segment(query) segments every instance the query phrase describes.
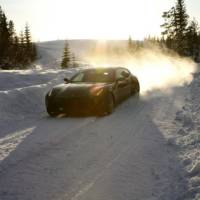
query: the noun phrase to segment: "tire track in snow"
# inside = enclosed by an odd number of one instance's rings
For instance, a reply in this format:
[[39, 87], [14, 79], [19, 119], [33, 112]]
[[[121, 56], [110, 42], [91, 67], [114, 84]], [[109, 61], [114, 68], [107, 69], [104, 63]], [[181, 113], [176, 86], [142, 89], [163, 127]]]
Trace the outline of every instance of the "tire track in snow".
[[8, 157], [11, 152], [15, 150], [20, 143], [23, 142], [24, 139], [30, 134], [31, 134], [35, 127], [31, 127], [33, 128], [28, 128], [24, 130], [20, 131], [17, 132], [6, 136], [5, 137], [0, 139], [0, 164], [1, 162], [1, 161], [5, 159], [7, 157]]
[[[122, 158], [132, 147], [132, 145], [129, 140], [127, 141], [122, 141], [117, 144], [117, 146], [124, 146], [112, 159], [105, 163], [104, 167], [99, 170], [101, 171], [98, 171], [96, 176], [91, 179], [93, 180], [87, 181], [86, 186], [85, 183], [81, 186], [80, 187], [76, 193], [70, 197], [71, 196], [67, 194], [62, 197], [61, 200], [69, 199], [72, 200], [77, 200], [86, 193], [94, 186], [96, 182], [104, 176], [107, 170], [108, 170], [113, 167], [112, 166], [116, 164], [116, 162]], [[134, 118], [135, 122], [134, 122], [127, 132], [128, 132], [128, 136], [129, 135], [134, 132], [132, 135], [133, 138], [137, 133], [137, 131], [140, 127], [139, 123], [137, 123], [138, 121], [143, 119], [145, 117], [142, 112], [144, 108], [144, 105], [142, 104], [134, 98], [136, 105], [133, 105], [137, 108], [134, 113], [136, 113], [137, 113], [137, 117], [135, 117], [132, 113], [132, 110], [130, 109], [127, 114], [130, 118], [131, 116], [131, 114], [136, 118]], [[124, 109], [124, 107], [128, 105], [130, 106], [130, 101], [132, 101], [134, 99], [132, 98], [125, 103], [119, 106], [119, 110], [116, 110], [116, 115], [121, 114], [120, 112], [119, 114], [120, 109]], [[106, 126], [110, 127], [109, 126], [109, 124], [105, 125]], [[80, 180], [79, 180], [79, 182], [85, 182]], [[110, 124], [110, 126], [112, 126], [112, 124]], [[98, 121], [95, 122], [98, 123]], [[126, 144], [123, 143], [125, 142]]]

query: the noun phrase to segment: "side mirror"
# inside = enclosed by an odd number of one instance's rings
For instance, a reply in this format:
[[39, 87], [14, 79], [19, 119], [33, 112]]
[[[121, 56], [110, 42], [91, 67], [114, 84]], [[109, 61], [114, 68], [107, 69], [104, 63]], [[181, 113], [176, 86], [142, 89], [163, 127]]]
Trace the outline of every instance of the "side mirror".
[[129, 73], [125, 71], [122, 71], [121, 75], [125, 78], [129, 77]]
[[118, 79], [117, 80], [117, 85], [119, 88], [124, 87], [127, 85], [127, 80], [126, 82], [125, 78], [120, 78]]
[[66, 83], [70, 83], [70, 80], [68, 78], [64, 78], [64, 82]]

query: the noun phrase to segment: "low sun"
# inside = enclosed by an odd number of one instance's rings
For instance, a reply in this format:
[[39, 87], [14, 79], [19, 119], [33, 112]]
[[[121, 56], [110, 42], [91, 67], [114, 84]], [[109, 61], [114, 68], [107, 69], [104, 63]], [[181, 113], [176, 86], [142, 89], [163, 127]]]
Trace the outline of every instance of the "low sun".
[[159, 33], [160, 30], [159, 23], [160, 16], [157, 20], [157, 13], [155, 5], [145, 2], [145, 7], [142, 1], [128, 0], [120, 1], [108, 0], [110, 1], [102, 0], [103, 1], [86, 0], [82, 1], [78, 0], [71, 1], [67, 0], [59, 0], [55, 3], [50, 3], [46, 0], [45, 0], [40, 3], [40, 7], [39, 12], [36, 18], [39, 30], [38, 33], [42, 34], [42, 39], [48, 40], [52, 38], [59, 39], [70, 39], [68, 38], [77, 39], [121, 39], [127, 39], [131, 35], [133, 39], [137, 40], [141, 40], [145, 37], [151, 34], [151, 33], [155, 35]]

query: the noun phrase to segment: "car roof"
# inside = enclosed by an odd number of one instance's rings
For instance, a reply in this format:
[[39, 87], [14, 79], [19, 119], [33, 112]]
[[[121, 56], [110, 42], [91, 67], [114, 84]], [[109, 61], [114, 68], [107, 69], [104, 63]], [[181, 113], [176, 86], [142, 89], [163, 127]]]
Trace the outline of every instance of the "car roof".
[[113, 70], [114, 71], [118, 69], [123, 69], [128, 70], [128, 69], [124, 67], [120, 67], [112, 66], [114, 67], [110, 66], [112, 67], [89, 67], [79, 68], [78, 73], [81, 72], [83, 72], [91, 70], [104, 70], [102, 69], [109, 70]]

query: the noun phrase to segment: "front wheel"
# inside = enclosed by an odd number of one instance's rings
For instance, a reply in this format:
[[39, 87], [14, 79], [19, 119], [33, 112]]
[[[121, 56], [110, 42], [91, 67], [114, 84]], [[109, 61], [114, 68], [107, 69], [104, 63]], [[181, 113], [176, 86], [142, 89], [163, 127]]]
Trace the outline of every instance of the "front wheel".
[[111, 93], [108, 97], [108, 98], [103, 107], [103, 108], [100, 113], [100, 116], [104, 116], [112, 114], [114, 110], [115, 104], [114, 98], [113, 97]]

